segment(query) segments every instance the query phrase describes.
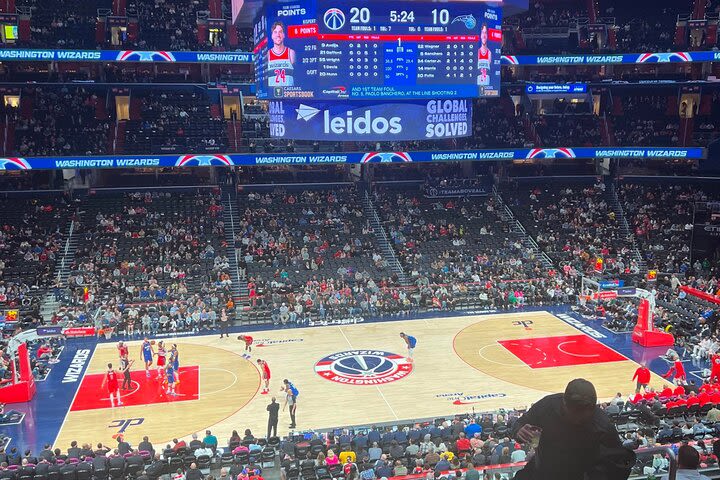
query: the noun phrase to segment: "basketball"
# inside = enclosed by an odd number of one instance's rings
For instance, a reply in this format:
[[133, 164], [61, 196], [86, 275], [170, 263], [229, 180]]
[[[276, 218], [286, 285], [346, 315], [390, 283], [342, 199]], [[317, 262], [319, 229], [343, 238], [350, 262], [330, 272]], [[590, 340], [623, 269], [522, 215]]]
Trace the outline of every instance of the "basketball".
[[151, 340], [150, 343], [151, 345], [155, 345], [156, 344], [155, 340]]

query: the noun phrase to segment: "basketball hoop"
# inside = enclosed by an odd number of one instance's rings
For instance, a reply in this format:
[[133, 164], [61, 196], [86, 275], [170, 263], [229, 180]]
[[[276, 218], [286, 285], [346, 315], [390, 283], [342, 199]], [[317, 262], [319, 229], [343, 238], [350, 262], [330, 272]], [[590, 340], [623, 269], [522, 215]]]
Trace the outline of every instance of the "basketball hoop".
[[114, 331], [114, 329], [113, 327], [109, 327], [102, 330], [101, 334], [103, 334], [107, 340], [110, 340]]

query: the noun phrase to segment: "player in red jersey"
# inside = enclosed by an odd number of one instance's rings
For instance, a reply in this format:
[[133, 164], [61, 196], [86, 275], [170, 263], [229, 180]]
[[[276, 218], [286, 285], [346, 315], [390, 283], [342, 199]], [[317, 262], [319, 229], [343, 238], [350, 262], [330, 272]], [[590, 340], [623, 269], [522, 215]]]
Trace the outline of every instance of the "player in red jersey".
[[296, 55], [295, 51], [284, 44], [286, 34], [284, 22], [279, 21], [275, 21], [271, 27], [270, 34], [270, 39], [273, 47], [268, 50], [267, 64], [268, 74], [268, 87], [274, 87], [294, 86], [294, 66], [296, 62]]
[[269, 366], [266, 361], [261, 359], [257, 359], [257, 363], [261, 371], [262, 379], [264, 382], [264, 387], [260, 394], [269, 394], [269, 384], [271, 377], [271, 372]]
[[711, 371], [710, 376], [708, 380], [709, 383], [713, 383], [720, 382], [720, 354], [715, 353], [711, 357]]
[[117, 346], [120, 358], [125, 357], [129, 355], [129, 350], [127, 346], [121, 341], [119, 341]]
[[160, 378], [164, 373], [166, 362], [166, 352], [163, 340], [158, 342], [158, 347], [156, 355], [157, 355], [157, 371]]
[[488, 26], [484, 22], [481, 27], [480, 37], [481, 43], [478, 53], [478, 67], [479, 71], [478, 80], [478, 85], [485, 86], [490, 84], [490, 74], [492, 62], [492, 54], [487, 44], [488, 38]]
[[117, 399], [117, 405], [123, 405], [123, 404], [120, 398], [119, 383], [119, 373], [114, 370], [111, 363], [107, 364], [108, 369], [102, 383], [101, 389], [106, 386], [109, 394], [111, 405], [113, 407], [115, 406], [114, 395]]
[[238, 340], [244, 341], [245, 345], [245, 352], [242, 356], [247, 359], [251, 358], [251, 353], [252, 349], [253, 339], [251, 336], [247, 335], [239, 335]]

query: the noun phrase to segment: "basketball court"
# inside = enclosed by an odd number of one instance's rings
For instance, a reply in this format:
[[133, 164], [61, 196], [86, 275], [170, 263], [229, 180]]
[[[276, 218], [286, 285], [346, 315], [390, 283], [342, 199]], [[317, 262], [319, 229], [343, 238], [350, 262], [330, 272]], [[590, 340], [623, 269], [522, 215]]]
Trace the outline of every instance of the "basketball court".
[[[245, 346], [234, 337], [202, 336], [176, 339], [182, 365], [177, 397], [167, 397], [154, 371], [147, 378], [140, 360], [140, 342], [130, 342], [130, 357], [135, 359], [131, 390], [123, 392], [123, 406], [111, 408], [108, 395], [100, 386], [108, 362], [118, 362], [116, 344], [101, 344], [96, 347], [55, 442], [62, 449], [74, 439], [82, 443], [101, 440], [110, 446], [119, 432], [135, 445], [146, 434], [157, 445], [210, 428], [223, 444], [233, 431], [249, 428], [258, 436], [264, 436], [267, 428], [266, 406], [273, 394], [283, 404], [282, 379], [290, 379], [299, 390], [297, 417], [298, 430], [427, 418], [465, 412], [525, 406], [549, 393], [561, 392], [569, 379], [583, 377], [595, 383], [600, 399], [609, 399], [620, 389], [624, 394], [633, 390], [632, 375], [638, 364], [547, 311], [372, 323], [252, 332], [255, 343], [250, 361], [241, 357]], [[264, 358], [272, 370], [271, 395], [260, 395], [261, 376], [254, 360]], [[406, 358], [407, 349], [399, 334], [402, 330], [418, 339], [413, 363]], [[289, 417], [287, 411], [280, 411], [279, 434], [288, 433]], [[662, 379], [655, 375], [652, 384], [661, 385]]]

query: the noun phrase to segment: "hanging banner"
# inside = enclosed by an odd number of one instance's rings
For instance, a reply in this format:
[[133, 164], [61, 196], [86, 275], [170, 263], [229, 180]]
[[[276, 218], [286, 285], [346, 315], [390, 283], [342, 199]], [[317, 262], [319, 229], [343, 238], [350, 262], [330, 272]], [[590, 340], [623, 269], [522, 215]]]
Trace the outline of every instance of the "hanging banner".
[[167, 51], [115, 50], [62, 50], [28, 49], [0, 49], [0, 61], [42, 61], [65, 62], [142, 62], [165, 63], [253, 63], [253, 54], [249, 52], [209, 52]]
[[494, 149], [481, 150], [386, 152], [379, 151], [343, 153], [266, 153], [244, 154], [208, 154], [116, 156], [60, 157], [0, 157], [0, 170], [67, 169], [190, 167], [293, 164], [298, 165], [361, 163], [424, 162], [465, 161], [501, 161], [556, 158], [572, 159], [609, 158], [641, 158], [656, 159], [675, 158], [700, 159], [705, 157], [705, 149], [698, 147], [685, 148], [645, 147], [621, 147], [603, 148], [585, 147], [569, 148], [554, 148]]

